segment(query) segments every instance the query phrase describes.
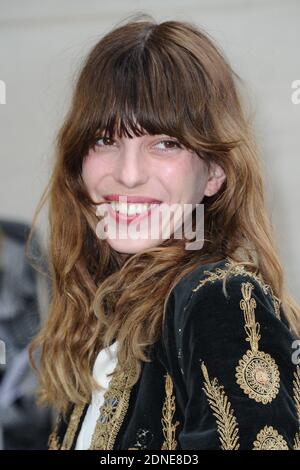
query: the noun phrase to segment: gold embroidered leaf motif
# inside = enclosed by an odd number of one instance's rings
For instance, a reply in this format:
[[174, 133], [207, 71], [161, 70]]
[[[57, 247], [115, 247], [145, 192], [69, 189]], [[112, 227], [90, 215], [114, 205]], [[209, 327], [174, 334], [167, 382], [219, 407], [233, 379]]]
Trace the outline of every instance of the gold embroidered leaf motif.
[[217, 378], [210, 380], [207, 369], [204, 363], [202, 361], [201, 367], [204, 378], [204, 387], [203, 389], [207, 397], [209, 405], [213, 412], [213, 414], [216, 418], [217, 428], [222, 450], [238, 450], [240, 446], [239, 443], [239, 431], [237, 421], [230, 402], [224, 390], [224, 387], [218, 384]]
[[[216, 268], [215, 271], [212, 271], [204, 270], [203, 273], [208, 276], [206, 277], [200, 281], [196, 287], [191, 290], [194, 292], [196, 292], [206, 284], [208, 283], [212, 283], [220, 279], [224, 278], [227, 272], [228, 271], [221, 268]], [[228, 263], [225, 264], [228, 265]]]
[[259, 350], [259, 341], [261, 337], [260, 332], [260, 325], [256, 321], [255, 316], [256, 300], [250, 296], [254, 287], [251, 282], [242, 283], [241, 289], [243, 298], [240, 302], [240, 308], [244, 311], [245, 331], [247, 335], [246, 341], [250, 342], [250, 347], [240, 360], [236, 368], [236, 376], [237, 382], [245, 394], [259, 403], [266, 404], [272, 401], [278, 394], [280, 386], [280, 376], [278, 367], [274, 359], [268, 354]]
[[166, 397], [163, 405], [162, 414], [163, 416], [161, 420], [163, 429], [164, 441], [161, 450], [175, 450], [177, 447], [177, 442], [175, 438], [176, 432], [176, 427], [180, 424], [178, 420], [173, 425], [172, 421], [176, 409], [175, 398], [173, 394], [173, 383], [170, 375], [168, 373], [166, 376], [165, 385]]
[[266, 426], [257, 434], [256, 439], [253, 444], [253, 450], [289, 450], [288, 446], [283, 436], [278, 433], [278, 431], [271, 426]]
[[[294, 373], [293, 388], [294, 399], [298, 418], [299, 426], [300, 429], [300, 368], [298, 364]], [[300, 430], [295, 434], [293, 449], [296, 450], [300, 450]]]

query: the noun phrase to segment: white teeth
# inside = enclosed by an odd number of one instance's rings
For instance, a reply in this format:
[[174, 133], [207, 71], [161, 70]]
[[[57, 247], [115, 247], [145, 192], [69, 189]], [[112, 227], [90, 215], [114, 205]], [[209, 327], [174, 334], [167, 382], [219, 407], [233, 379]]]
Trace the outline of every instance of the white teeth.
[[129, 203], [130, 204], [124, 203], [120, 203], [116, 201], [112, 201], [111, 203], [113, 210], [122, 214], [130, 216], [136, 215], [148, 211], [148, 209], [154, 204], [152, 203], [153, 204]]

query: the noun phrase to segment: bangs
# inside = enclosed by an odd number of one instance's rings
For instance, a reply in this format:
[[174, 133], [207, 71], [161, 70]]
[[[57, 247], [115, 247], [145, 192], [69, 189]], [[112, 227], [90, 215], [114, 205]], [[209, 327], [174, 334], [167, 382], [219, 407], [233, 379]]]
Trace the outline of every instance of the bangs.
[[[133, 49], [109, 54], [109, 60], [101, 60], [99, 66], [92, 71], [92, 79], [85, 82], [85, 96], [90, 103], [87, 107], [89, 126], [93, 140], [91, 144], [101, 136], [112, 138], [116, 135], [120, 137], [125, 136], [130, 138], [134, 136], [165, 134], [176, 137], [187, 147], [193, 149], [190, 138], [193, 128], [197, 130], [198, 138], [200, 129], [199, 122], [204, 122], [203, 109], [203, 100], [197, 105], [193, 88], [195, 79], [186, 67], [177, 63], [168, 55], [167, 50], [137, 47]], [[198, 86], [198, 100], [201, 94]], [[107, 64], [102, 66], [102, 61]]]

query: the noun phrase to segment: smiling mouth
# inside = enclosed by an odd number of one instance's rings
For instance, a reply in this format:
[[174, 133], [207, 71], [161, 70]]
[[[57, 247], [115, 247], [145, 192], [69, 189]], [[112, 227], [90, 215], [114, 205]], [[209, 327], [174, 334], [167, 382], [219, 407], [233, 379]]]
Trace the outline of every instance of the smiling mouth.
[[160, 205], [162, 203], [150, 203], [152, 204], [145, 203], [141, 204], [131, 203], [128, 204], [124, 203], [120, 203], [120, 205], [117, 201], [113, 201], [109, 204], [109, 208], [112, 216], [119, 222], [123, 221], [128, 223], [134, 220], [139, 220], [145, 217], [150, 215], [151, 211]]

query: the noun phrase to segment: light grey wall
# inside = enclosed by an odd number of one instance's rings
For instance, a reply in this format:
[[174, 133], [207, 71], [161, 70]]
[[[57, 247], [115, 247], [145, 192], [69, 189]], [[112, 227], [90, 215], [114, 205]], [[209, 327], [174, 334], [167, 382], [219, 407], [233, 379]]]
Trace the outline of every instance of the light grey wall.
[[1, 169], [0, 194], [0, 217], [16, 218], [30, 222], [36, 205], [48, 178], [53, 156], [53, 142], [69, 102], [73, 77], [85, 55], [101, 36], [127, 16], [138, 11], [152, 14], [158, 21], [173, 19], [192, 21], [207, 30], [218, 42], [229, 58], [233, 67], [245, 81], [255, 114], [255, 128], [260, 149], [267, 192], [268, 203], [280, 253], [285, 267], [288, 283], [292, 292], [299, 300], [300, 256], [299, 243], [300, 223], [299, 218], [300, 196], [299, 186], [300, 160], [299, 149], [300, 105], [291, 103], [292, 82], [300, 78], [300, 30], [299, 26], [300, 10], [300, 0], [201, 0], [137, 1], [113, 0], [109, 2], [90, 0], [43, 0], [0, 0], [0, 79], [6, 83], [6, 104], [0, 105], [0, 147]]

